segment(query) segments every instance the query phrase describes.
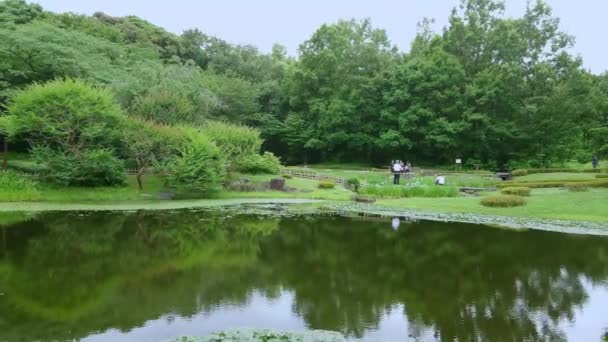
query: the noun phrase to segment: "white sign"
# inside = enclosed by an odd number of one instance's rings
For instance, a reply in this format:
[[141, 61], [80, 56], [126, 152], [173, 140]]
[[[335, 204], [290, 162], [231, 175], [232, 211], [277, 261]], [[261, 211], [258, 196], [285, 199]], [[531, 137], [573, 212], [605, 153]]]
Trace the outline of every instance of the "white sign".
[[463, 161], [459, 158], [460, 159], [456, 159], [456, 164], [461, 164], [462, 162]]

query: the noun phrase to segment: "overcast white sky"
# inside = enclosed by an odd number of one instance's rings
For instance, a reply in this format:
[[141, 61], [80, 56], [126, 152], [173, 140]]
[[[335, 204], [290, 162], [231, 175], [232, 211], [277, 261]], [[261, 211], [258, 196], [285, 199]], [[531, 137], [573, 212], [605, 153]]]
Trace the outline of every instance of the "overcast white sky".
[[[217, 36], [233, 43], [246, 43], [255, 45], [263, 51], [269, 51], [275, 42], [286, 46], [290, 55], [296, 55], [299, 44], [308, 38], [321, 24], [344, 19], [369, 17], [375, 26], [386, 30], [393, 43], [399, 46], [401, 50], [407, 51], [416, 31], [416, 25], [424, 16], [436, 19], [436, 29], [439, 30], [446, 25], [451, 10], [460, 0], [179, 0], [166, 1], [156, 0], [30, 0], [41, 4], [45, 9], [57, 12], [71, 12], [89, 14], [99, 11], [115, 16], [136, 15], [177, 34], [186, 29], [196, 27], [205, 33]], [[595, 73], [602, 73], [608, 70], [608, 45], [605, 38], [608, 33], [608, 0], [546, 0], [554, 10], [554, 15], [561, 18], [562, 29], [577, 38], [573, 52], [583, 57], [585, 67]], [[506, 0], [508, 16], [521, 16], [527, 0]]]

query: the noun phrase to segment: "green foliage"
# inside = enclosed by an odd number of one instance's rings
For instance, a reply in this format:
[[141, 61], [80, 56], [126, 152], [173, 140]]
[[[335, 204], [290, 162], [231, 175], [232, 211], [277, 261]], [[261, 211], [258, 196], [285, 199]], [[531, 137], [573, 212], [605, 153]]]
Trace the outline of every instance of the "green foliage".
[[191, 129], [184, 129], [184, 132], [188, 138], [188, 142], [182, 145], [179, 149], [178, 155], [171, 157], [159, 166], [166, 178], [166, 183], [168, 187], [176, 191], [179, 197], [185, 197], [201, 196], [208, 197], [220, 190], [225, 174], [225, 160], [220, 149], [210, 140], [205, 136], [201, 135], [197, 130]]
[[530, 188], [526, 187], [506, 187], [501, 189], [501, 193], [505, 195], [528, 196], [530, 196], [531, 190]]
[[493, 195], [495, 196], [490, 196], [482, 198], [480, 203], [484, 206], [491, 207], [497, 207], [502, 208], [522, 206], [526, 204], [525, 198], [519, 196], [511, 195]]
[[292, 175], [288, 174], [282, 174], [281, 176], [285, 179], [291, 179], [293, 178]]
[[101, 187], [102, 186], [123, 186], [126, 182], [126, 176], [124, 162], [118, 159], [111, 150], [105, 149], [88, 149], [81, 153], [76, 154], [59, 151], [46, 147], [36, 147], [32, 150], [32, 154], [37, 163], [44, 166], [41, 176], [45, 181], [56, 184], [66, 186]]
[[266, 152], [262, 155], [254, 154], [245, 155], [237, 161], [238, 165], [238, 169], [240, 172], [256, 174], [261, 173], [274, 174], [278, 174], [280, 171], [280, 160], [270, 152]]
[[36, 200], [40, 199], [40, 194], [37, 183], [31, 179], [31, 177], [9, 170], [0, 170], [0, 201], [7, 201], [5, 202], [28, 200]]
[[517, 187], [540, 188], [545, 188], [566, 187], [572, 185], [577, 185], [590, 187], [595, 188], [604, 188], [608, 187], [608, 180], [598, 179], [600, 180], [586, 181], [585, 180], [571, 181], [567, 180], [563, 181], [549, 181], [527, 182], [506, 182], [498, 184], [498, 188], [511, 187]]
[[154, 90], [147, 93], [136, 98], [130, 110], [130, 114], [146, 119], [155, 121], [164, 124], [192, 123], [197, 121], [194, 105], [185, 96], [172, 92], [164, 90]]
[[412, 183], [404, 185], [389, 185], [377, 184], [363, 185], [360, 189], [359, 194], [380, 197], [390, 197], [394, 198], [409, 197], [454, 197], [458, 196], [458, 190], [456, 187], [447, 185], [441, 186], [433, 184], [427, 181], [416, 181]]
[[83, 149], [92, 148], [114, 147], [119, 139], [121, 127], [125, 120], [124, 116], [120, 107], [106, 89], [94, 87], [82, 81], [68, 79], [52, 81], [44, 84], [34, 84], [18, 94], [13, 98], [8, 110], [11, 122], [8, 126], [9, 134], [12, 138], [25, 138], [32, 146], [43, 145], [73, 154], [80, 154]]
[[260, 136], [260, 132], [256, 129], [245, 126], [222, 122], [209, 121], [205, 124], [202, 130], [203, 134], [210, 139], [221, 149], [222, 153], [226, 160], [230, 171], [236, 171], [240, 170], [241, 166], [260, 172], [278, 173], [279, 161], [274, 155], [269, 154], [262, 157], [258, 155], [262, 142]]
[[594, 176], [596, 177], [594, 178], [603, 178], [601, 179], [605, 178], [608, 178], [608, 174], [599, 174]]
[[358, 192], [361, 185], [361, 182], [359, 178], [355, 177], [351, 177], [351, 178], [346, 179], [346, 186], [350, 189], [355, 192]]
[[512, 171], [512, 175], [517, 177], [519, 176], [523, 176], [531, 174], [544, 173], [592, 173], [601, 172], [601, 169], [584, 169], [562, 168], [534, 168], [530, 169], [520, 169]]
[[331, 181], [320, 181], [318, 184], [318, 188], [321, 189], [331, 189], [335, 188], [336, 185], [335, 182]]

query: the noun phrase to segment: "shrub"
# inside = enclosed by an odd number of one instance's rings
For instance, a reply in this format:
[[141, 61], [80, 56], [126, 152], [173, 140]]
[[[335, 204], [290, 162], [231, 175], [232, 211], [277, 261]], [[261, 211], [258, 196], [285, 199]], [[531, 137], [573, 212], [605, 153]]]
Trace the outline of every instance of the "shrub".
[[604, 178], [608, 178], [608, 174], [597, 174], [599, 175], [595, 175], [595, 178], [603, 179]]
[[125, 121], [121, 108], [115, 101], [111, 93], [107, 89], [94, 87], [81, 81], [73, 80], [57, 80], [42, 84], [35, 84], [18, 93], [13, 99], [8, 108], [10, 123], [4, 124], [10, 137], [19, 136], [29, 141], [31, 145], [48, 146], [53, 149], [74, 153], [80, 153], [83, 149], [92, 148], [104, 148], [116, 147], [120, 139], [120, 129]]
[[490, 207], [500, 207], [502, 208], [507, 207], [511, 207], [522, 206], [526, 204], [525, 198], [519, 196], [511, 195], [497, 195], [493, 196], [483, 197], [480, 203], [485, 206]]
[[166, 177], [166, 183], [168, 187], [176, 191], [179, 197], [209, 196], [218, 191], [224, 179], [225, 171], [225, 162], [222, 157], [220, 149], [211, 141], [195, 130], [184, 130], [189, 139], [189, 143], [185, 144], [180, 150], [178, 155], [168, 159], [166, 162], [159, 165]]
[[238, 161], [247, 156], [259, 154], [262, 143], [259, 131], [250, 127], [221, 122], [209, 122], [202, 128], [202, 133], [216, 144], [226, 158], [230, 168], [234, 168], [238, 167]]
[[288, 174], [282, 174], [282, 177], [286, 179], [291, 179], [293, 178], [292, 175]]
[[525, 169], [520, 169], [512, 171], [512, 176], [516, 177], [528, 175], [528, 171]]
[[497, 185], [499, 188], [512, 187], [544, 188], [549, 188], [566, 187], [570, 185], [574, 185], [578, 184], [584, 186], [595, 188], [608, 188], [608, 179], [597, 179], [595, 180], [558, 181], [522, 182], [505, 182]]
[[53, 150], [47, 147], [36, 147], [32, 149], [32, 155], [37, 162], [44, 166], [41, 175], [42, 179], [49, 182], [66, 186], [87, 186], [91, 187], [104, 186], [121, 186], [126, 184], [126, 175], [124, 165], [122, 161], [115, 157], [111, 150], [103, 149], [91, 149], [79, 154], [75, 154], [58, 151]]
[[360, 187], [360, 181], [357, 177], [347, 178], [346, 183], [347, 187], [355, 192], [358, 192]]
[[588, 191], [588, 187], [586, 184], [582, 183], [579, 183], [575, 184], [571, 184], [566, 186], [566, 189], [571, 192], [583, 192]]
[[335, 188], [336, 184], [332, 181], [320, 181], [318, 184], [318, 188], [321, 189], [331, 189]]
[[11, 170], [0, 170], [0, 200], [5, 201], [37, 200], [41, 197], [37, 187], [37, 183], [27, 176]]
[[280, 160], [275, 155], [270, 152], [265, 152], [263, 155], [253, 154], [245, 156], [238, 160], [238, 171], [246, 173], [251, 173], [255, 174], [260, 173], [274, 174], [278, 174], [280, 170]]
[[196, 112], [194, 106], [187, 97], [165, 90], [155, 90], [139, 96], [135, 100], [130, 110], [130, 114], [149, 120], [164, 124], [192, 123], [196, 121]]
[[529, 196], [531, 191], [529, 187], [506, 187], [501, 190], [501, 194], [507, 195], [528, 196]]

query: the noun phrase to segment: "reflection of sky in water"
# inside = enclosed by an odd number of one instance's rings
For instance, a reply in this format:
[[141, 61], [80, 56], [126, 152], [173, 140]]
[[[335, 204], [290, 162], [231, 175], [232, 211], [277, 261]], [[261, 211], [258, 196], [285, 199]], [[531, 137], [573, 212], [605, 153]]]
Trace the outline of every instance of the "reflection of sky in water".
[[[303, 331], [307, 329], [306, 324], [303, 319], [293, 312], [292, 305], [295, 299], [293, 292], [284, 290], [277, 299], [268, 299], [261, 293], [256, 291], [252, 293], [247, 304], [243, 306], [224, 304], [210, 312], [200, 313], [190, 318], [168, 315], [158, 319], [149, 321], [143, 326], [125, 333], [114, 329], [87, 337], [83, 341], [91, 342], [108, 341], [160, 341], [169, 340], [180, 335], [205, 335], [216, 331], [233, 329], [237, 327], [248, 328], [264, 328], [289, 331]], [[604, 286], [592, 286], [590, 282], [583, 279], [583, 285], [588, 295], [588, 300], [583, 306], [575, 310], [575, 315], [573, 321], [561, 320], [560, 327], [568, 341], [599, 341], [602, 337], [597, 335], [608, 326], [608, 288]], [[377, 329], [369, 329], [365, 331], [365, 341], [394, 341], [396, 336], [403, 336], [399, 340], [436, 341], [431, 327], [421, 328], [422, 324], [410, 326], [404, 313], [403, 304], [397, 304], [384, 313]]]

